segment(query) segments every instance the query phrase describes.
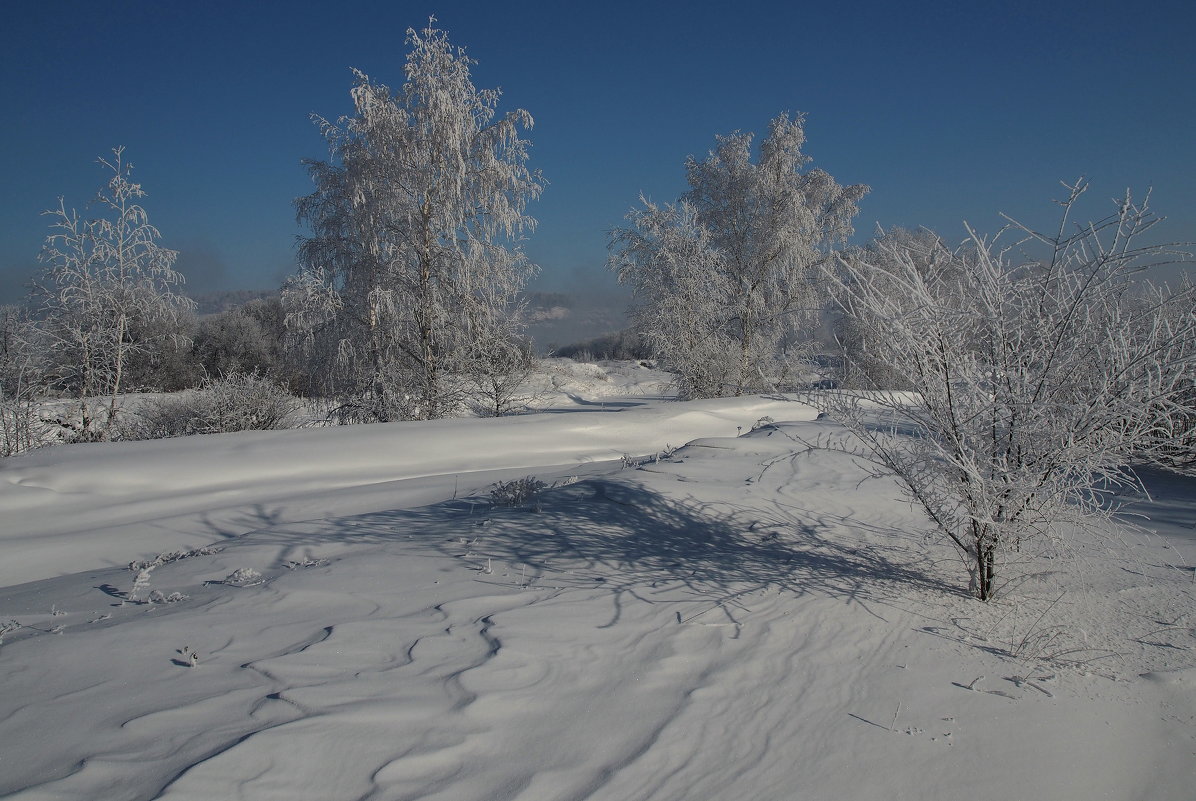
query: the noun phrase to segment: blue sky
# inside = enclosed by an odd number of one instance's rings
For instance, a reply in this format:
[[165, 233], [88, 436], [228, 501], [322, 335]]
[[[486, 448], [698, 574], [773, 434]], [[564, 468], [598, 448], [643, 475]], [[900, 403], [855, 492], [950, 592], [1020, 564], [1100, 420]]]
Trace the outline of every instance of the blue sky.
[[195, 289], [273, 287], [292, 270], [296, 225], [291, 201], [311, 189], [300, 159], [327, 157], [326, 147], [308, 115], [333, 116], [348, 112], [351, 66], [395, 87], [402, 82], [405, 31], [431, 16], [476, 60], [475, 85], [503, 89], [502, 109], [525, 107], [535, 118], [531, 163], [550, 183], [531, 213], [541, 222], [526, 247], [543, 271], [537, 287], [593, 290], [614, 285], [604, 268], [606, 236], [642, 193], [662, 202], [684, 192], [683, 160], [712, 147], [714, 134], [763, 130], [783, 110], [807, 113], [807, 153], [841, 182], [872, 185], [855, 228], [863, 234], [887, 225], [928, 226], [957, 239], [965, 219], [986, 231], [998, 227], [1000, 210], [1034, 221], [1050, 220], [1059, 180], [1090, 176], [1091, 215], [1104, 212], [1107, 197], [1152, 186], [1167, 240], [1196, 240], [1196, 13], [1190, 3], [1075, 3], [529, 2], [101, 2], [9, 3], [0, 11], [0, 149], [6, 160], [0, 200], [0, 302], [18, 300], [48, 228], [40, 213], [64, 196], [68, 205], [83, 208], [105, 179], [94, 159], [122, 143], [148, 194], [144, 204]]

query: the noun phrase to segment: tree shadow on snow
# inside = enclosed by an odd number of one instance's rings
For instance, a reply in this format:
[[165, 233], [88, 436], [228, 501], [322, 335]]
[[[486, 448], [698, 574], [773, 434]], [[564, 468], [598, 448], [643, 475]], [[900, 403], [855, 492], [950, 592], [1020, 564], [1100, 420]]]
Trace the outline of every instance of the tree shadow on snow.
[[536, 512], [525, 508], [495, 508], [484, 498], [465, 498], [422, 508], [270, 526], [270, 512], [260, 509], [261, 519], [237, 521], [243, 526], [263, 523], [243, 540], [248, 545], [278, 546], [279, 567], [320, 554], [325, 544], [379, 546], [403, 542], [431, 548], [440, 555], [464, 559], [480, 580], [506, 586], [599, 588], [616, 594], [616, 610], [627, 592], [642, 599], [656, 588], [682, 588], [692, 599], [715, 603], [769, 587], [801, 595], [807, 593], [862, 604], [895, 602], [909, 586], [956, 595], [960, 589], [943, 581], [911, 535], [855, 520], [800, 509], [777, 502], [763, 508], [667, 497], [635, 483], [597, 478], [543, 492]]
[[706, 598], [730, 597], [770, 587], [801, 594], [811, 593], [852, 602], [888, 601], [900, 594], [894, 583], [955, 594], [960, 592], [933, 574], [921, 548], [911, 548], [907, 535], [830, 515], [819, 515], [775, 502], [767, 509], [669, 498], [634, 483], [596, 479], [545, 493], [538, 512], [497, 509], [489, 525], [475, 526], [468, 541], [442, 538], [439, 547], [449, 556], [472, 552], [477, 564], [489, 558], [527, 567], [526, 579], [531, 586], [600, 585], [614, 592], [635, 592], [660, 585], [680, 585]]

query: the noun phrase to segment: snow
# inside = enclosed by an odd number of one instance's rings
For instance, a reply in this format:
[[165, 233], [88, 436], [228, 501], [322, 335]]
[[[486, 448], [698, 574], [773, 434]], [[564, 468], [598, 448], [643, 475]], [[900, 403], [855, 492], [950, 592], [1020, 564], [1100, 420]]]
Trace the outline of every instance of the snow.
[[[792, 399], [758, 397], [682, 403], [654, 399], [589, 395], [552, 413], [506, 418], [251, 433], [47, 449], [0, 463], [0, 621], [17, 620], [0, 647], [0, 795], [17, 799], [595, 799], [1191, 798], [1196, 774], [1195, 651], [1196, 487], [1187, 479], [1151, 473], [1155, 533], [1077, 540], [1069, 565], [1029, 565], [1033, 577], [1003, 601], [981, 605], [960, 593], [962, 570], [888, 480], [869, 479], [849, 457], [824, 450], [795, 456], [796, 442], [835, 434], [835, 427]], [[528, 475], [557, 484], [531, 508], [492, 508], [486, 497], [491, 483]], [[131, 560], [149, 561], [148, 587], [177, 602], [131, 603]], [[661, 455], [666, 446], [685, 446], [627, 469], [620, 457]]]

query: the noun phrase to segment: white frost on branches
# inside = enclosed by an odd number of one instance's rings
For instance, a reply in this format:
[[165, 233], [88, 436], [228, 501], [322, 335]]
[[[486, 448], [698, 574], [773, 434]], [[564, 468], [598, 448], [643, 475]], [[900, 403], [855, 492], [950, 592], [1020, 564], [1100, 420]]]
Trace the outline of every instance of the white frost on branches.
[[965, 561], [973, 594], [986, 601], [999, 590], [998, 572], [1030, 542], [1055, 543], [1069, 524], [1091, 524], [1109, 518], [1119, 491], [1140, 489], [1130, 462], [1165, 456], [1178, 430], [1196, 411], [1191, 387], [1196, 376], [1196, 317], [1191, 286], [1176, 292], [1144, 281], [1143, 271], [1176, 258], [1169, 246], [1139, 245], [1139, 239], [1158, 221], [1146, 202], [1135, 204], [1127, 193], [1109, 218], [1073, 227], [1070, 217], [1086, 185], [1071, 184], [1058, 231], [1045, 234], [1015, 222], [991, 239], [975, 233], [955, 252], [935, 238], [891, 238], [872, 251], [858, 251], [827, 272], [842, 308], [860, 330], [870, 358], [913, 393], [877, 385], [872, 392], [817, 392], [811, 397], [866, 443], [877, 466], [895, 475]]
[[42, 377], [45, 370], [45, 347], [36, 325], [29, 317], [27, 309], [0, 305], [0, 457], [12, 456], [38, 448], [48, 441], [48, 425], [41, 418], [38, 409], [43, 397]]
[[421, 32], [407, 31], [406, 83], [396, 93], [357, 70], [352, 96], [356, 113], [335, 123], [315, 118], [330, 147], [331, 161], [306, 163], [317, 190], [298, 201], [298, 216], [313, 232], [300, 246], [301, 273], [284, 288], [288, 325], [326, 376], [324, 390], [343, 398], [350, 418], [375, 421], [438, 418], [458, 411], [468, 389], [461, 375], [477, 362], [481, 342], [513, 339], [517, 331], [515, 298], [535, 269], [517, 246], [521, 235], [535, 226], [525, 207], [543, 189], [540, 174], [526, 169], [527, 145], [518, 132], [534, 123], [527, 111], [517, 110], [496, 118], [498, 90], [476, 90], [470, 79], [471, 60], [431, 24]]
[[[99, 158], [99, 163], [112, 172], [105, 189], [94, 200], [104, 216], [85, 220], [59, 200], [58, 208], [45, 212], [55, 220], [40, 257], [47, 266], [40, 279], [41, 314], [56, 383], [79, 398], [80, 416], [78, 435], [84, 438], [102, 438], [115, 421], [130, 359], [161, 338], [173, 336], [179, 315], [195, 304], [175, 291], [185, 278], [172, 268], [178, 252], [160, 246], [160, 232], [149, 223], [146, 211], [137, 201], [147, 193], [130, 180], [133, 165], [123, 160], [124, 147], [116, 147], [111, 160]], [[108, 407], [103, 429], [97, 426], [89, 399], [107, 395]]]
[[638, 303], [632, 311], [635, 324], [666, 365], [676, 373], [683, 397], [706, 397], [772, 388], [785, 381], [822, 300], [817, 284], [819, 267], [851, 233], [858, 202], [869, 190], [863, 185], [841, 187], [823, 170], [801, 171], [810, 159], [800, 151], [804, 141], [804, 116], [783, 114], [772, 121], [769, 134], [761, 144], [758, 163], [752, 163], [752, 134], [738, 133], [717, 137], [717, 145], [702, 162], [690, 157], [686, 165], [690, 190], [674, 205], [660, 207], [642, 198], [643, 207], [627, 214], [632, 226], [611, 232], [611, 265], [623, 283], [632, 285]]

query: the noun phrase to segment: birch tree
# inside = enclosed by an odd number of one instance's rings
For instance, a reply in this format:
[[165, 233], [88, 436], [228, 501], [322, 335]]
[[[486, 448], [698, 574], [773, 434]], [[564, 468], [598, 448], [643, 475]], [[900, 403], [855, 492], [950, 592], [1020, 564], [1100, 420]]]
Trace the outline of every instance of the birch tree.
[[395, 92], [355, 70], [354, 115], [334, 122], [315, 117], [330, 149], [330, 161], [306, 162], [316, 190], [297, 202], [298, 218], [312, 229], [299, 248], [301, 271], [285, 288], [288, 326], [325, 375], [324, 390], [342, 397], [347, 418], [371, 421], [438, 418], [458, 410], [468, 389], [460, 374], [481, 341], [508, 327], [517, 294], [534, 270], [517, 244], [523, 233], [535, 227], [525, 208], [543, 189], [540, 174], [527, 169], [527, 143], [518, 133], [534, 124], [526, 110], [497, 115], [498, 90], [477, 90], [469, 77], [472, 61], [430, 22], [423, 31], [408, 30], [404, 86]]
[[27, 308], [12, 306], [0, 306], [0, 458], [15, 455], [43, 446], [47, 440], [47, 426], [38, 413], [38, 405], [44, 398], [45, 347], [37, 327], [30, 319]]
[[868, 186], [842, 186], [821, 169], [802, 171], [810, 160], [801, 150], [805, 140], [803, 115], [782, 114], [772, 121], [756, 162], [752, 161], [753, 134], [738, 133], [717, 137], [717, 145], [704, 160], [687, 159], [688, 190], [677, 205], [658, 207], [648, 202], [628, 214], [632, 226], [611, 232], [611, 266], [634, 290], [638, 307], [632, 312], [667, 365], [677, 373], [683, 395], [694, 397], [750, 392], [774, 386], [792, 366], [792, 356], [823, 303], [817, 286], [818, 268], [852, 232], [852, 221]]
[[740, 379], [736, 331], [725, 321], [732, 311], [716, 304], [731, 302], [736, 290], [725, 264], [725, 256], [711, 244], [712, 233], [697, 220], [694, 208], [685, 201], [661, 207], [641, 197], [642, 207], [627, 215], [634, 227], [616, 232], [614, 244], [621, 281], [633, 285], [637, 302], [630, 309], [630, 322], [660, 360], [674, 375], [681, 398], [704, 398], [721, 396]]
[[[59, 387], [71, 391], [79, 401], [79, 437], [100, 439], [115, 421], [130, 359], [164, 337], [174, 336], [172, 321], [195, 304], [175, 291], [185, 280], [173, 267], [178, 252], [160, 246], [160, 231], [149, 223], [146, 211], [138, 201], [147, 193], [131, 179], [133, 165], [123, 160], [124, 147], [116, 147], [111, 158], [97, 160], [112, 175], [93, 202], [102, 216], [84, 220], [74, 209], [68, 211], [61, 197], [57, 208], [46, 212], [54, 221], [39, 259], [47, 266], [39, 279], [40, 310], [49, 344], [53, 376]], [[95, 418], [92, 401], [102, 395], [108, 400], [103, 424]]]
[[1099, 525], [1115, 512], [1119, 492], [1142, 489], [1130, 465], [1135, 461], [1166, 458], [1196, 403], [1191, 390], [1196, 372], [1196, 317], [1191, 286], [1175, 291], [1146, 282], [1147, 270], [1177, 258], [1169, 247], [1140, 243], [1158, 221], [1146, 201], [1136, 204], [1127, 192], [1109, 217], [1076, 226], [1071, 220], [1086, 184], [1069, 185], [1060, 227], [1046, 233], [1016, 222], [991, 239], [968, 229], [969, 239], [954, 252], [934, 242], [919, 248], [895, 239], [880, 245], [880, 259], [859, 251], [828, 273], [841, 307], [861, 329], [871, 358], [887, 366], [912, 392], [877, 385], [868, 393], [839, 391], [811, 394], [812, 401], [843, 423], [865, 447], [857, 453], [897, 479], [963, 561], [972, 594], [984, 601], [995, 597], [1016, 561], [1038, 550], [1059, 551], [1071, 527]]

